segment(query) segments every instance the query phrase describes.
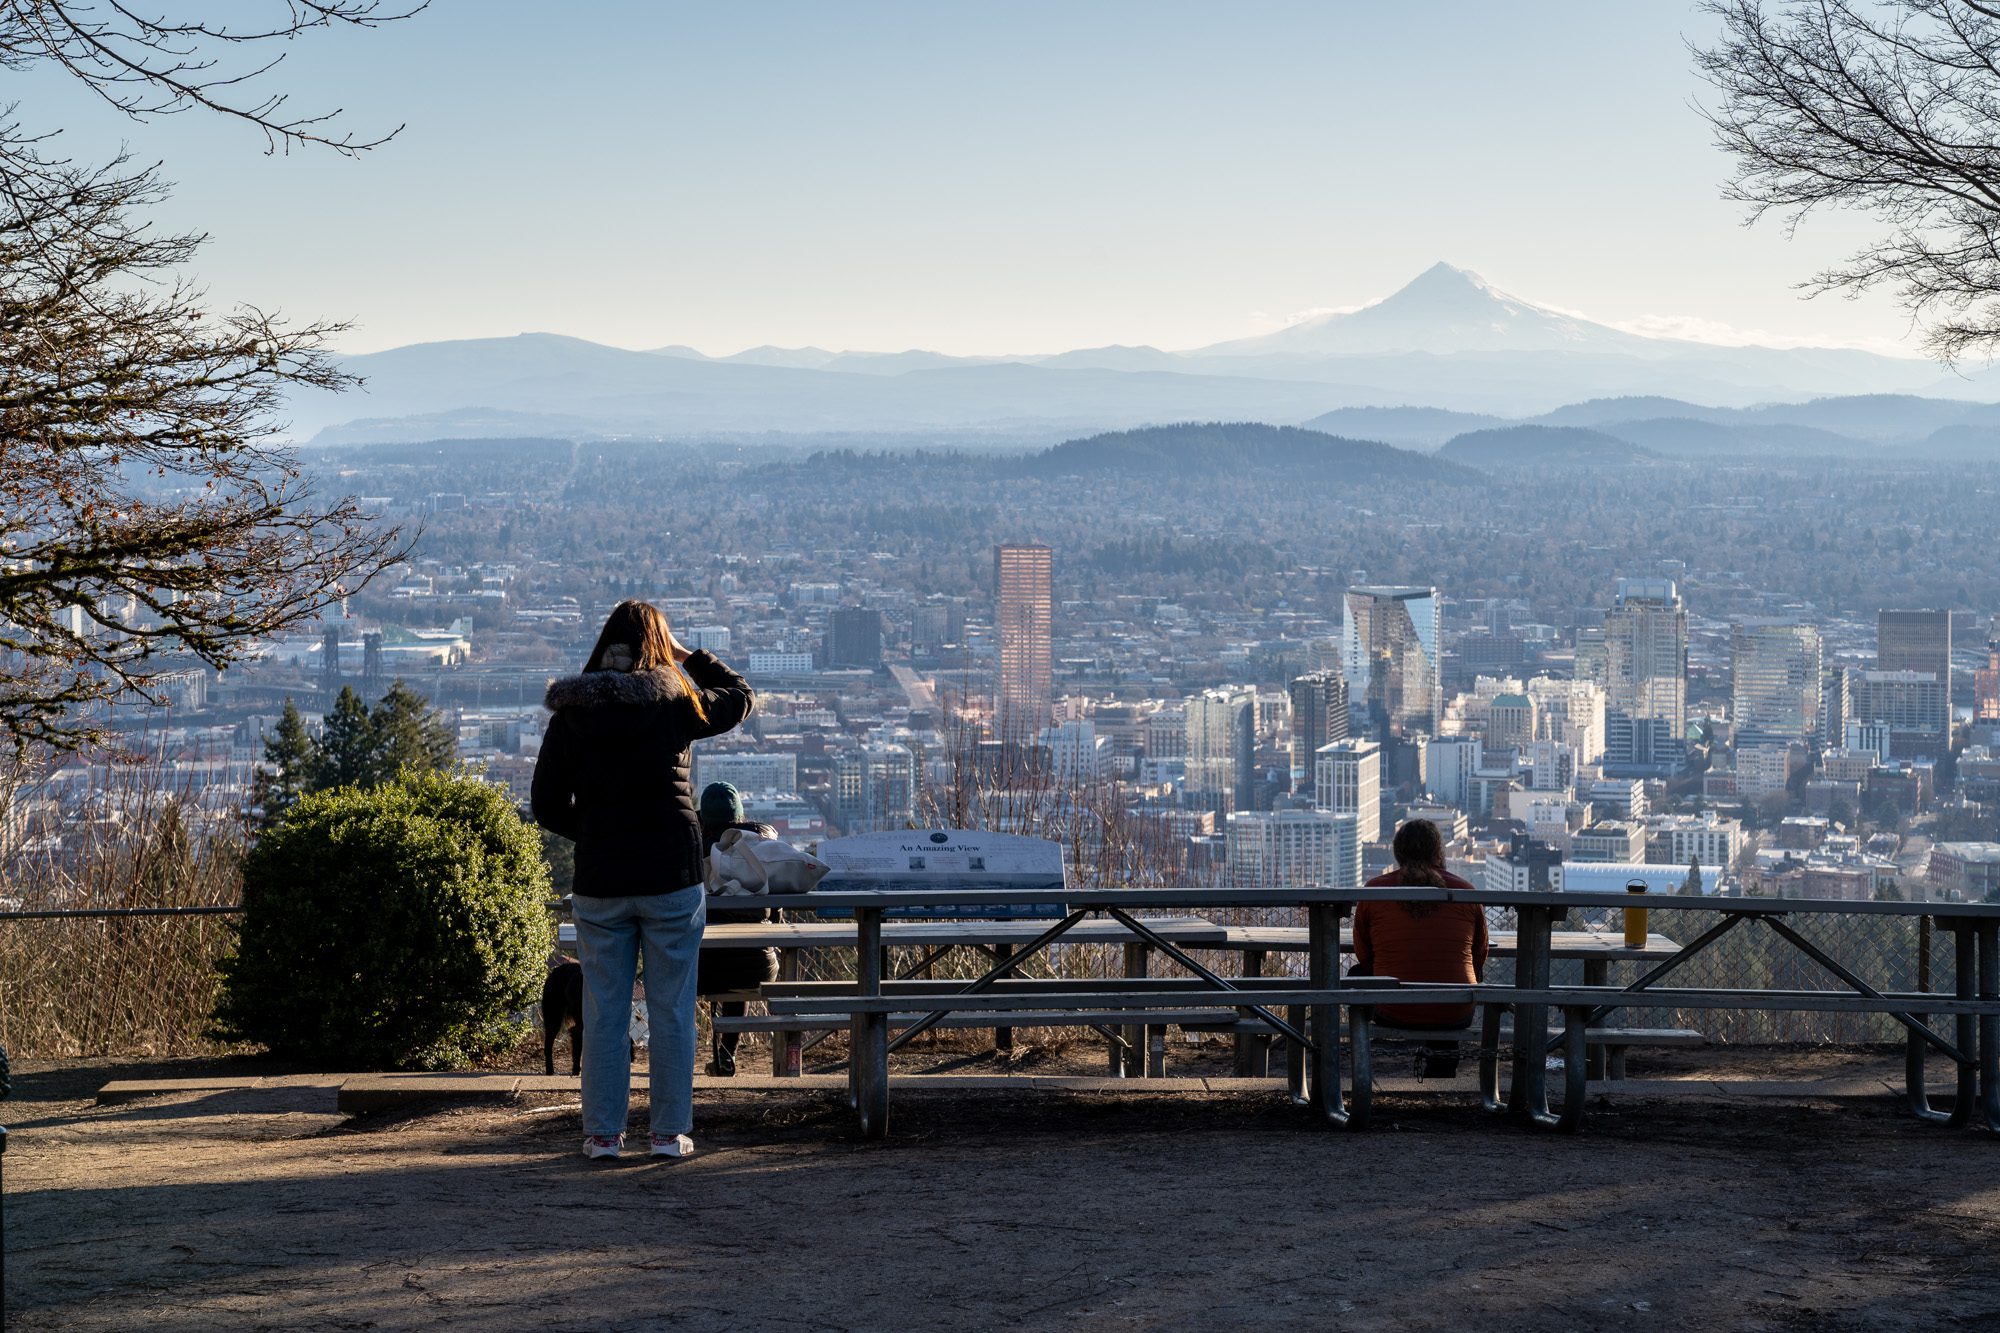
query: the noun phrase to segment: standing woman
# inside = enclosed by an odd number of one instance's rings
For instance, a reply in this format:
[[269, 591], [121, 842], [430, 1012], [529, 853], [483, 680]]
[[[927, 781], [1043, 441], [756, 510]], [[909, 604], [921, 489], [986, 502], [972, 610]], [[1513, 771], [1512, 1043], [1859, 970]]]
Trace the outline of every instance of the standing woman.
[[697, 960], [705, 919], [699, 819], [690, 776], [690, 744], [736, 728], [752, 711], [754, 695], [745, 680], [705, 651], [690, 652], [675, 639], [663, 614], [647, 602], [625, 601], [612, 610], [581, 675], [551, 682], [544, 702], [553, 711], [532, 781], [532, 809], [538, 824], [576, 843], [572, 908], [584, 981], [584, 1051], [581, 1088], [586, 1157], [617, 1157], [622, 1147], [630, 1090], [629, 1005], [642, 950], [651, 1040], [650, 1079], [651, 1155], [682, 1158], [692, 1152], [692, 1078], [695, 1049]]

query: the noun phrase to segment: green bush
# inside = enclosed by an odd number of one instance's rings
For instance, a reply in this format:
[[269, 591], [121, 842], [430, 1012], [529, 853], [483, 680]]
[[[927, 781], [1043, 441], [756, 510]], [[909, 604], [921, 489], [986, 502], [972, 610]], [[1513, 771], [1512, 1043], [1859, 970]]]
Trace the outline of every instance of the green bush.
[[374, 789], [344, 788], [302, 796], [282, 823], [264, 833], [244, 859], [242, 924], [236, 952], [222, 963], [223, 992], [215, 1013], [217, 1036], [262, 1044], [276, 1053], [351, 1068], [450, 1068], [510, 1047], [543, 975], [551, 936], [544, 902], [551, 891], [537, 831], [522, 820], [502, 789], [461, 774], [407, 772]]

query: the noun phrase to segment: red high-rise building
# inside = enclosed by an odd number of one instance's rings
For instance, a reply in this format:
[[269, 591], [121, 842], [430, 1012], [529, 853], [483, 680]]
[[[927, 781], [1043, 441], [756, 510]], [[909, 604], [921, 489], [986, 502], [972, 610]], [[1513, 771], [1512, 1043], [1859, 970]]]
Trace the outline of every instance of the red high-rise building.
[[1033, 741], [1053, 720], [1052, 661], [1052, 551], [1048, 546], [1036, 544], [1003, 544], [995, 547], [996, 630], [998, 637], [998, 695], [994, 730], [1001, 741], [1023, 744]]

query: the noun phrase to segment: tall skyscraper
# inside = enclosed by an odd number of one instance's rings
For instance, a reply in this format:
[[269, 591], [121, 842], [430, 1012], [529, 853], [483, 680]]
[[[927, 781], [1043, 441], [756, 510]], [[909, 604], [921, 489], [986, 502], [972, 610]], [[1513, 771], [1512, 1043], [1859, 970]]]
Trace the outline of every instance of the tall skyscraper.
[[1619, 579], [1612, 607], [1607, 612], [1604, 630], [1607, 708], [1636, 720], [1661, 722], [1675, 739], [1684, 735], [1686, 720], [1687, 644], [1687, 614], [1673, 579]]
[[1377, 739], [1435, 731], [1443, 709], [1440, 657], [1440, 606], [1436, 587], [1351, 587], [1345, 597], [1344, 663], [1351, 707]]
[[1291, 709], [1291, 788], [1294, 793], [1309, 791], [1314, 781], [1314, 757], [1320, 747], [1348, 736], [1348, 692], [1345, 678], [1339, 672], [1324, 671], [1307, 674], [1292, 680], [1289, 690]]
[[1257, 722], [1256, 691], [1250, 686], [1211, 689], [1184, 702], [1186, 745], [1184, 792], [1189, 806], [1225, 814], [1253, 808]]
[[1952, 636], [1950, 612], [1943, 610], [1901, 610], [1883, 609], [1878, 612], [1878, 637], [1877, 670], [1887, 672], [1911, 671], [1931, 674], [1950, 691]]
[[999, 669], [996, 732], [1001, 741], [1026, 745], [1053, 721], [1052, 658], [1052, 550], [1041, 544], [1003, 544], [995, 547], [995, 584]]
[[1355, 816], [1359, 840], [1364, 844], [1379, 841], [1380, 834], [1381, 745], [1366, 739], [1348, 739], [1321, 747], [1316, 756], [1315, 808], [1323, 812]]
[[1760, 737], [1794, 741], [1815, 735], [1821, 704], [1823, 661], [1822, 640], [1817, 630], [1809, 626], [1784, 622], [1746, 621], [1732, 626], [1732, 710], [1737, 743]]

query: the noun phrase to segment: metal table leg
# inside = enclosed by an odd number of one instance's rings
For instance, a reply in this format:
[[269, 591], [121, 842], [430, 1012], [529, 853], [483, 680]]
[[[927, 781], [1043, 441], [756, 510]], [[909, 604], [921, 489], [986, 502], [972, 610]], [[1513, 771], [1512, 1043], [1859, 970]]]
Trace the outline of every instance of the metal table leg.
[[[851, 1043], [850, 1064], [861, 1131], [865, 1138], [879, 1140], [886, 1136], [888, 1124], [888, 1015], [879, 1013], [855, 1014]], [[855, 916], [857, 931], [857, 988], [861, 996], [878, 999], [882, 993], [881, 909], [877, 907], [856, 907]]]
[[[1310, 1105], [1310, 1079], [1307, 1067], [1308, 1053], [1304, 1044], [1289, 1037], [1284, 1039], [1286, 1058], [1286, 1078], [1291, 1101], [1297, 1105]], [[1303, 1032], [1308, 1025], [1305, 1006], [1287, 1006], [1285, 1015], [1287, 1022], [1294, 1030]]]
[[[1608, 985], [1609, 960], [1596, 957], [1583, 959], [1583, 985], [1600, 987]], [[1606, 1049], [1602, 1047], [1588, 1046], [1586, 1052], [1585, 1068], [1589, 1079], [1602, 1081], [1606, 1076]]]
[[[1906, 1037], [1906, 1096], [1910, 1111], [1920, 1119], [1955, 1127], [1968, 1123], [1979, 1094], [1979, 1063], [1956, 1063], [1956, 1094], [1950, 1112], [1936, 1110], [1930, 1105], [1926, 1075], [1927, 1043], [1913, 1033]], [[1956, 999], [1978, 998], [1977, 941], [1974, 929], [1963, 923], [1946, 921], [1954, 939]], [[1958, 1050], [1970, 1054], [1979, 1047], [1978, 1017], [1968, 1014], [1955, 1017], [1955, 1034]], [[1927, 1023], [1928, 1015], [1912, 1015]]]
[[1502, 1006], [1496, 1003], [1487, 1003], [1480, 1006], [1481, 1020], [1481, 1040], [1479, 1054], [1479, 1079], [1483, 1110], [1494, 1113], [1502, 1113], [1506, 1110], [1499, 1088], [1499, 1053]]
[[[1989, 1130], [2000, 1132], [2000, 1015], [1983, 1014], [1977, 1018], [1980, 1116]], [[2000, 1000], [2000, 922], [1981, 918], [1976, 924], [1977, 944], [1978, 995], [1981, 1000]]]
[[1349, 1006], [1348, 1021], [1353, 1082], [1351, 1099], [1346, 1108], [1346, 1128], [1357, 1131], [1367, 1128], [1372, 1112], [1372, 1006]]
[[[1546, 1057], [1549, 1023], [1547, 1005], [1514, 1003], [1514, 1070], [1508, 1105], [1509, 1115], [1535, 1124], [1554, 1125], [1557, 1120], [1548, 1112], [1546, 1089]], [[1554, 910], [1546, 906], [1525, 904], [1517, 908], [1516, 988], [1545, 989], [1549, 983], [1551, 936]]]
[[[993, 1037], [996, 1052], [1011, 1053], [1014, 1047], [1013, 1028], [994, 1028]], [[993, 953], [996, 961], [1004, 961], [1012, 957], [1015, 948], [1012, 944], [1002, 943], [994, 946]]]
[[1569, 1006], [1564, 1009], [1565, 1025], [1563, 1048], [1565, 1063], [1565, 1094], [1560, 1113], [1554, 1126], [1563, 1132], [1574, 1132], [1581, 1126], [1587, 1097], [1588, 1071], [1586, 1056], [1590, 1006]]
[[[773, 1077], [798, 1077], [802, 1071], [803, 1033], [774, 1031], [771, 1036], [772, 1073]], [[794, 948], [780, 949], [778, 979], [782, 982], [797, 982], [800, 978], [799, 950]]]
[[[1144, 1025], [1129, 1025], [1120, 1029], [1126, 1045], [1115, 1053], [1119, 1062], [1118, 1075], [1127, 1078], [1144, 1078], [1148, 1032]], [[1143, 978], [1148, 975], [1150, 951], [1144, 943], [1132, 942], [1124, 945], [1124, 975], [1128, 978]]]
[[[1315, 1112], [1328, 1124], [1343, 1125], [1347, 1123], [1340, 1069], [1340, 1007], [1335, 1004], [1317, 1004], [1311, 1007], [1308, 1033], [1314, 1048], [1310, 1055], [1307, 1097]], [[1342, 913], [1338, 905], [1314, 904], [1308, 907], [1310, 987], [1315, 990], [1330, 990], [1339, 987], [1339, 925]]]
[[[1236, 1077], [1264, 1077], [1268, 1072], [1269, 1032], [1239, 1032], [1233, 1036], [1233, 1071]], [[1265, 950], [1248, 950], [1244, 952], [1242, 974], [1247, 979], [1262, 977], [1266, 955]], [[1239, 1022], [1249, 1022], [1253, 1016], [1249, 1009], [1238, 1009]]]

